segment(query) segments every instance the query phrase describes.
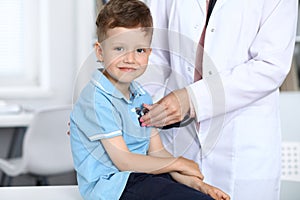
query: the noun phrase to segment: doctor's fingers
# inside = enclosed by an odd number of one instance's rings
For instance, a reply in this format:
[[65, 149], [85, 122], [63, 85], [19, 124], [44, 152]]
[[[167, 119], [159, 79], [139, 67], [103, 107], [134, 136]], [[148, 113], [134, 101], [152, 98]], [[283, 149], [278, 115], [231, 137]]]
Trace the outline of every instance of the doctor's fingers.
[[146, 125], [157, 126], [155, 127], [160, 127], [171, 124], [175, 123], [182, 120], [182, 116], [180, 110], [181, 109], [173, 109], [168, 107], [163, 104], [158, 104], [158, 103], [151, 106], [147, 105], [145, 105], [143, 106], [150, 110], [149, 111], [149, 112], [141, 118], [141, 122], [142, 122]]
[[184, 88], [182, 89], [174, 90], [174, 91], [170, 93], [159, 101], [158, 103], [163, 104], [167, 107], [170, 113], [173, 113], [173, 116], [177, 118], [174, 120], [181, 121], [186, 114], [187, 114], [190, 109], [190, 101], [188, 93], [186, 89]]
[[170, 116], [165, 116], [168, 114], [164, 113], [160, 113], [156, 115], [151, 115], [153, 114], [149, 113], [150, 120], [148, 122], [144, 122], [143, 125], [148, 126], [153, 126], [158, 128], [172, 124], [176, 123], [177, 122], [178, 122], [176, 118], [175, 119], [172, 115]]
[[144, 108], [147, 108], [149, 111], [139, 120], [144, 124], [142, 125], [147, 125], [149, 126], [151, 124], [159, 125], [163, 126], [165, 119], [167, 116], [167, 114], [165, 108], [161, 105], [157, 104], [151, 105], [143, 104]]
[[169, 116], [161, 118], [158, 115], [158, 118], [156, 118], [152, 119], [149, 125], [147, 126], [152, 126], [154, 127], [161, 128], [171, 124], [174, 124], [178, 122], [178, 120], [177, 120], [171, 116]]

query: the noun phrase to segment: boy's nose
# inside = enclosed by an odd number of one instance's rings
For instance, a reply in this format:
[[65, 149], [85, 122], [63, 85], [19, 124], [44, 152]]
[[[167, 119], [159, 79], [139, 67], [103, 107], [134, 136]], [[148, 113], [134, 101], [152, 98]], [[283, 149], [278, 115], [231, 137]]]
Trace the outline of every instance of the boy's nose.
[[124, 56], [124, 62], [131, 63], [133, 63], [135, 59], [135, 56], [134, 51], [131, 51], [127, 52]]

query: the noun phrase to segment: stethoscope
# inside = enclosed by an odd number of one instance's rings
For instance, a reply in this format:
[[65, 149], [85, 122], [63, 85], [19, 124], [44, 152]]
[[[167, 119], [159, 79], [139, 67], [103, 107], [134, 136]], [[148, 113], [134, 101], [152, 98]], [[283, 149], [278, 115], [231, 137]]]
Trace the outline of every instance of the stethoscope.
[[[161, 127], [160, 129], [167, 129], [183, 127], [189, 125], [193, 120], [194, 122], [194, 118], [192, 118], [188, 115], [186, 115], [183, 120], [172, 124]], [[139, 117], [137, 118], [139, 119], [143, 116], [148, 112], [150, 111], [148, 109], [143, 107], [143, 108], [138, 107], [134, 109], [136, 110], [136, 112]]]

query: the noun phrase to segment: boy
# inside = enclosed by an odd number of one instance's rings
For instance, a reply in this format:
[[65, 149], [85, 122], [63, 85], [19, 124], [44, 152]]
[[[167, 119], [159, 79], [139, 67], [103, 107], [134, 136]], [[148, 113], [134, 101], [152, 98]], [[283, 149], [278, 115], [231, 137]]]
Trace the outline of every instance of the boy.
[[97, 70], [94, 74], [92, 79], [82, 92], [71, 114], [71, 122], [70, 126], [71, 136], [71, 144], [80, 192], [85, 199], [105, 199], [109, 200], [120, 199], [188, 199], [195, 200], [222, 199], [229, 200], [228, 196], [220, 190], [204, 183], [202, 175], [196, 162], [181, 157], [175, 158], [163, 148], [157, 129], [140, 126], [138, 113], [142, 108], [143, 103], [152, 104], [151, 97], [133, 80], [143, 74], [146, 68], [151, 50], [150, 46], [152, 35], [152, 18], [149, 10], [145, 4], [137, 0], [111, 0], [99, 13], [96, 24], [99, 44], [94, 45], [97, 57], [104, 67], [103, 71]]

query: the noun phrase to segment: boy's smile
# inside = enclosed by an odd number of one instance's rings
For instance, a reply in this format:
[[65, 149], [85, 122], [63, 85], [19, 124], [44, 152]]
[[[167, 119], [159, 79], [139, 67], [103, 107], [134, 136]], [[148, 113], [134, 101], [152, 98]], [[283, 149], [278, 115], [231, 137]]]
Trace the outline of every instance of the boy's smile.
[[126, 72], [131, 72], [137, 69], [134, 68], [126, 67], [119, 67], [120, 70]]

